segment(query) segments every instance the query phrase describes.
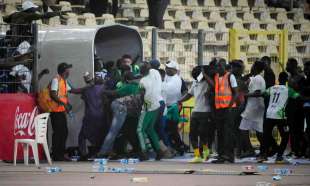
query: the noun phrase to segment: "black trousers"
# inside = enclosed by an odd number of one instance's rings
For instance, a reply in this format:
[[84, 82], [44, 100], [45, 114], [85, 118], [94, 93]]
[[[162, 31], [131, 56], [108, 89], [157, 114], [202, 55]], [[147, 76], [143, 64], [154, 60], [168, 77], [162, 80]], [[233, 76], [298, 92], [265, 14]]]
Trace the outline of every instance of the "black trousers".
[[195, 149], [196, 149], [203, 145], [207, 144], [208, 146], [212, 144], [212, 132], [213, 132], [211, 124], [212, 126], [210, 115], [210, 113], [204, 112], [193, 112], [191, 116], [190, 135], [189, 133], [191, 143], [194, 150]]
[[215, 119], [217, 132], [218, 144], [218, 150], [219, 158], [222, 158], [230, 161], [234, 161], [234, 142], [233, 138], [234, 134], [233, 135], [234, 117], [233, 119], [234, 113], [234, 109], [217, 109], [215, 112]]
[[305, 144], [304, 131], [304, 120], [305, 116], [303, 110], [303, 102], [297, 99], [289, 99], [287, 107], [287, 121], [290, 128], [290, 139], [292, 152], [293, 152], [298, 156], [303, 155], [305, 152], [306, 148]]
[[[123, 144], [118, 144], [119, 148], [118, 153], [125, 153], [126, 151], [125, 149], [127, 145], [127, 141], [131, 145], [133, 149], [132, 150], [133, 153], [140, 153], [141, 151], [141, 149], [138, 137], [136, 132], [139, 120], [139, 116], [133, 116], [127, 115], [126, 119], [122, 128], [120, 132], [121, 136], [117, 139], [117, 143], [121, 143]], [[120, 150], [121, 149], [123, 150]]]
[[305, 139], [307, 139], [308, 149], [309, 150], [308, 152], [308, 159], [310, 155], [309, 153], [310, 153], [309, 151], [310, 151], [310, 107], [304, 107], [304, 112], [306, 119], [307, 126], [306, 129], [306, 134], [307, 138]]
[[108, 8], [108, 0], [90, 0], [89, 3], [89, 8], [90, 12], [94, 13], [96, 17], [98, 17], [102, 16], [102, 14], [106, 13]]
[[52, 137], [52, 147], [53, 159], [56, 160], [63, 160], [64, 158], [65, 150], [66, 146], [66, 142], [68, 134], [68, 131], [66, 113], [64, 112], [52, 112], [50, 115], [53, 132]]
[[164, 28], [164, 24], [163, 19], [164, 14], [169, 2], [167, 1], [169, 0], [147, 0], [147, 2], [149, 10], [149, 24], [150, 26], [154, 26], [160, 28]]
[[[271, 98], [268, 97], [264, 97], [265, 111], [264, 116], [264, 120], [263, 127], [267, 124], [267, 120], [268, 120], [266, 117], [266, 115], [269, 103], [269, 99]], [[271, 138], [269, 142], [269, 145], [274, 149], [276, 149], [278, 146], [274, 138]]]
[[[272, 148], [277, 148], [278, 149], [274, 149], [278, 152], [277, 156], [282, 156], [286, 148], [288, 142], [289, 136], [288, 126], [286, 120], [282, 119], [266, 119], [266, 124], [264, 125], [263, 134], [264, 144], [263, 153], [265, 157], [266, 155], [267, 157], [270, 146]], [[281, 137], [281, 141], [280, 146], [276, 146], [276, 147], [273, 145], [274, 137], [273, 139], [272, 133], [273, 129], [276, 125], [278, 129]]]
[[166, 121], [167, 123], [167, 133], [171, 141], [172, 148], [176, 149], [177, 151], [182, 152], [184, 147], [184, 143], [181, 138], [179, 132], [178, 126], [178, 122], [172, 120], [168, 120]]

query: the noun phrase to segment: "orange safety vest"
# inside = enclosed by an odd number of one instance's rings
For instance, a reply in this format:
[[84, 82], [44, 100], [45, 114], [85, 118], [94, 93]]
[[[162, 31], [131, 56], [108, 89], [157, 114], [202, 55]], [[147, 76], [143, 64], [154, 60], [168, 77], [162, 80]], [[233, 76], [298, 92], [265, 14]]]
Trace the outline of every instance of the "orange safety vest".
[[[215, 105], [216, 109], [220, 109], [229, 108], [229, 105], [231, 101], [233, 98], [231, 86], [229, 76], [230, 78], [230, 73], [228, 72], [226, 72], [222, 78], [223, 79], [219, 80], [219, 73], [215, 74]], [[232, 107], [236, 107], [236, 103], [235, 102], [232, 106]]]
[[[64, 80], [61, 76], [57, 75], [58, 83], [58, 88], [57, 95], [60, 100], [67, 105], [68, 101], [67, 84], [65, 78]], [[63, 112], [65, 111], [65, 107], [62, 105], [58, 105], [57, 107], [52, 109], [52, 112]]]

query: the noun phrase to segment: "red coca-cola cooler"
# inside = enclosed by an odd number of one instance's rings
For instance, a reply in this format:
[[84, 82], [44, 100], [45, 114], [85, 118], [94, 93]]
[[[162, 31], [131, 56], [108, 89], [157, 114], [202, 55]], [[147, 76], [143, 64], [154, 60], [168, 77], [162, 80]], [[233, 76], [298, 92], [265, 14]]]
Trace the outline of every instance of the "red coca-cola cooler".
[[[30, 94], [18, 93], [16, 94], [0, 94], [0, 160], [12, 161], [14, 152], [14, 140], [19, 138], [24, 139], [35, 139], [35, 134], [34, 117], [39, 113], [36, 103], [34, 95]], [[18, 149], [18, 153], [17, 160], [23, 160], [23, 156], [22, 145], [19, 145]], [[42, 149], [43, 148], [39, 147], [39, 154], [40, 160], [42, 157]], [[32, 148], [29, 149], [30, 154], [30, 158], [32, 158]]]

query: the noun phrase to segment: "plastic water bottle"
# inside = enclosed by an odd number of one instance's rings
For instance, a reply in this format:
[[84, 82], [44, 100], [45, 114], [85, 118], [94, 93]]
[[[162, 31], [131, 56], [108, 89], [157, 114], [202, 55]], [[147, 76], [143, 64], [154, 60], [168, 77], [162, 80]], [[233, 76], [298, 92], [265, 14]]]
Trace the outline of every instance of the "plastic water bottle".
[[59, 167], [46, 167], [48, 173], [57, 173], [62, 172], [62, 169]]
[[125, 168], [125, 172], [128, 173], [133, 173], [134, 172], [134, 168], [127, 168], [129, 167]]
[[264, 165], [261, 165], [257, 166], [258, 171], [261, 172], [266, 172], [268, 170], [268, 166]]
[[106, 165], [108, 161], [107, 159], [102, 158], [100, 159], [94, 159], [94, 163], [100, 165]]
[[74, 150], [74, 156], [71, 157], [71, 160], [74, 161], [78, 161], [80, 158], [79, 154], [78, 156], [78, 151], [76, 150]]
[[128, 159], [121, 159], [120, 162], [122, 165], [127, 165], [128, 163]]
[[128, 160], [128, 164], [135, 164], [139, 163], [139, 159], [131, 158], [129, 159]]
[[283, 178], [279, 175], [275, 176], [272, 177], [272, 178], [274, 181], [278, 181], [282, 179]]
[[92, 166], [93, 172], [108, 172], [108, 167], [106, 166], [107, 164], [107, 159], [95, 159]]

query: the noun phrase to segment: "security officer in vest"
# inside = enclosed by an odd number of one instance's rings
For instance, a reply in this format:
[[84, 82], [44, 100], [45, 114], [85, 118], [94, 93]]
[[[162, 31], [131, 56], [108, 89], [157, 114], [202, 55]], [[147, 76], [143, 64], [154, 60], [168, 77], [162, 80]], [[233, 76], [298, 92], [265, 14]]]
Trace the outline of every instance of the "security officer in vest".
[[68, 92], [77, 94], [81, 93], [82, 89], [75, 89], [71, 87], [67, 80], [69, 76], [69, 70], [73, 65], [65, 63], [60, 63], [57, 69], [58, 75], [52, 79], [50, 86], [50, 93], [51, 97], [59, 106], [53, 109], [50, 115], [53, 132], [52, 139], [52, 146], [53, 160], [58, 161], [71, 160], [67, 157], [65, 157], [65, 148], [66, 140], [68, 135], [68, 131], [66, 113], [71, 111], [72, 107], [68, 100]]
[[234, 146], [233, 144], [234, 140], [232, 140], [234, 136], [233, 131], [234, 113], [234, 109], [236, 106], [236, 102], [238, 94], [237, 86], [238, 88], [237, 82], [235, 76], [226, 70], [226, 63], [225, 59], [219, 59], [216, 64], [217, 72], [214, 77], [214, 86], [215, 94], [214, 98], [215, 110], [215, 119], [217, 131], [218, 143], [218, 159], [211, 163], [234, 163]]

